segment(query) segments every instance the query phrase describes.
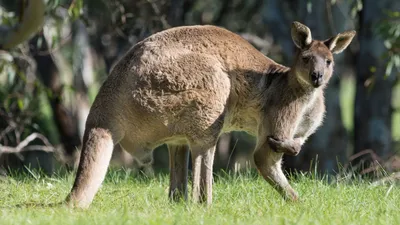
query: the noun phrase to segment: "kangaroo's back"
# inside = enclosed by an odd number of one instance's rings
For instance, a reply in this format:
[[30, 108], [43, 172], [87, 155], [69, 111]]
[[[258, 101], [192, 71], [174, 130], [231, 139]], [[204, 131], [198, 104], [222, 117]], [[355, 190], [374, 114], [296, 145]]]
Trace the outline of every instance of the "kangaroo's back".
[[276, 65], [274, 61], [266, 57], [240, 36], [223, 28], [209, 25], [187, 26], [172, 28], [155, 34], [145, 39], [137, 44], [132, 48], [128, 52], [117, 64], [115, 68], [118, 68], [118, 72], [134, 67], [144, 67], [148, 69], [152, 66], [158, 66], [164, 60], [172, 59], [191, 52], [211, 57], [220, 63], [225, 72], [229, 72], [240, 69], [246, 69], [262, 73], [271, 64]]

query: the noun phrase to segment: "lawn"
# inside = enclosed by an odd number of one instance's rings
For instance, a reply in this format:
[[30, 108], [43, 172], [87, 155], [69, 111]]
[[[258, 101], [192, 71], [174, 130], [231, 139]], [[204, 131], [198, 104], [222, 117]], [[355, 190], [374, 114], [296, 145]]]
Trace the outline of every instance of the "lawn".
[[325, 181], [318, 180], [305, 176], [299, 176], [292, 181], [293, 186], [301, 194], [301, 201], [296, 203], [290, 203], [283, 201], [273, 189], [257, 174], [249, 173], [234, 176], [222, 175], [215, 175], [214, 196], [213, 206], [208, 207], [191, 203], [172, 203], [167, 199], [168, 175], [160, 175], [153, 179], [143, 178], [136, 178], [125, 171], [111, 171], [107, 176], [106, 180], [91, 207], [86, 210], [72, 209], [62, 206], [45, 206], [48, 204], [60, 202], [68, 194], [73, 180], [73, 175], [69, 174], [60, 176], [49, 177], [15, 176], [0, 179], [0, 224], [154, 224], [327, 224], [400, 224], [400, 186], [392, 185], [374, 186], [367, 182], [340, 183], [336, 182], [329, 184]]

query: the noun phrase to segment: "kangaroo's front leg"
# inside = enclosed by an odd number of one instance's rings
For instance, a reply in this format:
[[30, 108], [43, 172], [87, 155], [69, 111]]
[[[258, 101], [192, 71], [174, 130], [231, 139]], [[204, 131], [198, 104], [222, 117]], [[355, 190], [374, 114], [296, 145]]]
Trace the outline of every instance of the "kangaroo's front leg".
[[282, 102], [277, 100], [271, 102], [277, 102], [281, 103], [269, 106], [258, 132], [258, 137], [256, 149], [254, 155], [255, 164], [262, 175], [283, 197], [292, 200], [298, 200], [298, 195], [297, 194], [290, 185], [282, 170], [281, 165], [283, 153], [288, 153], [294, 155], [298, 154], [300, 150], [302, 142], [301, 139], [296, 139], [295, 135], [298, 127], [301, 122], [303, 102], [294, 100], [289, 98]]
[[292, 188], [284, 174], [281, 167], [281, 164], [283, 153], [279, 153], [272, 150], [269, 145], [267, 141], [260, 141], [257, 145], [254, 155], [254, 161], [259, 171], [266, 181], [267, 181], [286, 199], [295, 201], [298, 199], [298, 195], [294, 189]]
[[285, 139], [280, 139], [276, 138], [273, 136], [268, 136], [267, 139], [270, 148], [274, 151], [278, 153], [283, 153], [287, 155], [294, 156], [298, 155], [300, 153], [301, 147], [304, 143], [303, 138]]
[[192, 159], [193, 183], [193, 187], [192, 194], [194, 202], [201, 202], [201, 203], [205, 202], [211, 205], [212, 201], [213, 165], [215, 149], [215, 146], [214, 146], [210, 148], [198, 148], [193, 148], [192, 153]]

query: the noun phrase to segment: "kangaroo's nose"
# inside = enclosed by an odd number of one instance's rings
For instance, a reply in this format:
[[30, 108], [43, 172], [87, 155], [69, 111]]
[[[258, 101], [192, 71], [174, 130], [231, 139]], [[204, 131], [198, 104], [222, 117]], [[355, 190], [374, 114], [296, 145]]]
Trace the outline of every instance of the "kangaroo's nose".
[[310, 74], [310, 75], [312, 83], [314, 87], [318, 87], [322, 85], [323, 79], [323, 74], [320, 72], [315, 72], [315, 71]]

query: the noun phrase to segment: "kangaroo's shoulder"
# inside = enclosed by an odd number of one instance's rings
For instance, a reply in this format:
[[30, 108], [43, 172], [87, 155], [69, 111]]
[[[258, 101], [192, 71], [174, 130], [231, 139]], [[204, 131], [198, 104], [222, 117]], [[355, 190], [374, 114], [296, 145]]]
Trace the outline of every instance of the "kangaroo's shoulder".
[[273, 82], [277, 82], [278, 86], [286, 85], [288, 79], [287, 78], [290, 68], [283, 65], [277, 63], [272, 60], [270, 60], [265, 69], [263, 72], [263, 77], [265, 80], [265, 88], [269, 88], [272, 84]]
[[271, 60], [267, 67], [264, 71], [264, 75], [268, 75], [272, 76], [276, 75], [280, 75], [288, 73], [290, 71], [290, 67], [285, 66], [277, 63], [272, 60]]

